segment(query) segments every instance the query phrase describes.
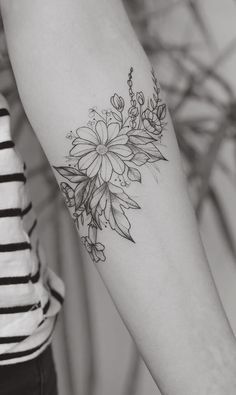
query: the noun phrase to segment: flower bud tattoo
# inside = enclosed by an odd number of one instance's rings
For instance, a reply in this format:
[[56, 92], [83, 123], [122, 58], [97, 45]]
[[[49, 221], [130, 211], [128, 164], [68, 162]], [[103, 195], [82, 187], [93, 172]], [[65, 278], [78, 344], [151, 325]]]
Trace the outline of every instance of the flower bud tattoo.
[[126, 104], [124, 98], [115, 92], [110, 99], [111, 109], [99, 111], [95, 108], [89, 110], [90, 120], [86, 126], [79, 127], [75, 132], [70, 132], [67, 136], [71, 141], [71, 148], [67, 157], [71, 164], [62, 166], [53, 166], [60, 175], [63, 181], [59, 184], [67, 205], [73, 212], [75, 224], [82, 234], [82, 241], [93, 262], [106, 261], [105, 247], [99, 240], [100, 233], [106, 228], [110, 229], [129, 241], [134, 242], [131, 233], [131, 224], [127, 215], [127, 209], [140, 209], [139, 204], [128, 195], [128, 186], [135, 182], [142, 183], [142, 166], [156, 166], [157, 162], [166, 160], [159, 148], [166, 124], [166, 105], [160, 100], [160, 91], [154, 71], [152, 69], [152, 78], [154, 86], [154, 91], [152, 97], [147, 99], [142, 91], [135, 92], [133, 86], [133, 68], [131, 67], [127, 80], [129, 99], [129, 103]]

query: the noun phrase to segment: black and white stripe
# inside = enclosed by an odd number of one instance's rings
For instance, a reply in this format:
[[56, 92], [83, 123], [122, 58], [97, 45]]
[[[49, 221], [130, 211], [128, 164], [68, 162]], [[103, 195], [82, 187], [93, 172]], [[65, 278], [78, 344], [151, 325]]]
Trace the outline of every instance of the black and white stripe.
[[[48, 272], [48, 283], [38, 288], [39, 283], [43, 284], [46, 268], [42, 269], [37, 234], [37, 220], [33, 210], [32, 203], [28, 198], [26, 186], [26, 166], [19, 158], [15, 149], [15, 145], [11, 138], [9, 118], [9, 111], [5, 108], [0, 108], [0, 365], [15, 363], [30, 359], [38, 355], [46, 346], [50, 342], [56, 321], [57, 314], [63, 302], [63, 285], [54, 273]], [[45, 290], [40, 294], [41, 289]], [[44, 270], [44, 276], [41, 275]]]

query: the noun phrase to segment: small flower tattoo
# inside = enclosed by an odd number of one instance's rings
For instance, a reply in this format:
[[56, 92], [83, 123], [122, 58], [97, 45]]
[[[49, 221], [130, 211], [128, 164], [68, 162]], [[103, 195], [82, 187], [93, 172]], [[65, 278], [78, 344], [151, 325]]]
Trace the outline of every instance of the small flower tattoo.
[[108, 228], [129, 241], [134, 242], [131, 233], [131, 224], [127, 215], [127, 209], [140, 209], [139, 205], [128, 193], [128, 189], [135, 183], [142, 184], [142, 166], [152, 166], [158, 162], [167, 160], [159, 149], [166, 123], [167, 108], [160, 98], [160, 89], [153, 69], [152, 78], [154, 89], [152, 97], [146, 99], [143, 91], [135, 91], [133, 77], [134, 70], [131, 66], [127, 80], [129, 100], [127, 104], [123, 96], [115, 92], [110, 98], [111, 109], [103, 109], [99, 111], [96, 106], [89, 110], [89, 120], [86, 126], [79, 127], [76, 131], [67, 134], [67, 138], [71, 140], [71, 146], [68, 157], [73, 164], [68, 166], [54, 166], [55, 169], [64, 180], [59, 184], [67, 205], [72, 211], [76, 227], [82, 232], [82, 241], [93, 262], [106, 262], [105, 245], [99, 241], [100, 233]]

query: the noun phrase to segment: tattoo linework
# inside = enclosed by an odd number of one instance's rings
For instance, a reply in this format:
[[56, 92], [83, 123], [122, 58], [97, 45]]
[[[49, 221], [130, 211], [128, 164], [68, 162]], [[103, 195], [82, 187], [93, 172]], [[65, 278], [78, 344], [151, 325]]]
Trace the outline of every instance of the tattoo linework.
[[69, 152], [68, 160], [74, 163], [67, 166], [53, 166], [60, 176], [70, 182], [61, 182], [60, 187], [65, 199], [66, 203], [73, 211], [74, 220], [78, 228], [87, 224], [87, 234], [81, 238], [90, 256], [94, 262], [105, 261], [106, 257], [104, 252], [105, 246], [98, 241], [98, 232], [108, 227], [124, 238], [134, 242], [130, 233], [131, 225], [126, 214], [126, 209], [140, 209], [139, 205], [127, 193], [127, 187], [134, 182], [141, 183], [142, 179], [140, 168], [145, 165], [153, 166], [157, 161], [166, 160], [158, 148], [162, 139], [166, 115], [166, 105], [160, 100], [160, 91], [154, 71], [152, 69], [152, 77], [154, 88], [152, 98], [145, 99], [144, 93], [140, 91], [135, 93], [133, 89], [133, 68], [131, 67], [127, 81], [129, 92], [130, 103], [126, 106], [124, 98], [116, 93], [109, 99], [113, 109], [100, 111], [95, 108], [89, 109], [90, 120], [86, 126], [80, 127], [74, 132], [70, 132], [66, 137], [72, 140], [72, 147]]

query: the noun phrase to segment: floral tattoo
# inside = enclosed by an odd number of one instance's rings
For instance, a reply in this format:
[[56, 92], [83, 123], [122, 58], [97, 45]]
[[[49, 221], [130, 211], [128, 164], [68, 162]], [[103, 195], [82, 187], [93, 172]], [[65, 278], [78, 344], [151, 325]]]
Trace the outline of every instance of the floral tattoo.
[[59, 183], [67, 205], [73, 210], [73, 215], [77, 228], [87, 229], [86, 234], [82, 237], [82, 241], [93, 261], [97, 262], [106, 260], [105, 247], [98, 239], [100, 232], [108, 227], [124, 238], [134, 242], [130, 232], [131, 225], [126, 213], [127, 209], [140, 209], [138, 203], [129, 196], [127, 192], [129, 186], [134, 182], [141, 183], [142, 179], [141, 169], [143, 165], [155, 166], [157, 161], [166, 160], [159, 148], [166, 124], [165, 120], [167, 111], [166, 106], [160, 99], [160, 91], [154, 71], [152, 69], [152, 78], [154, 86], [153, 97], [146, 100], [143, 91], [134, 93], [133, 84], [133, 68], [131, 67], [127, 80], [130, 102], [126, 105], [124, 98], [116, 93], [110, 98], [112, 109], [100, 111], [95, 108], [89, 109], [90, 120], [86, 126], [80, 127], [74, 132], [70, 132], [66, 137], [72, 140], [72, 145], [67, 158], [70, 163], [66, 166], [54, 167], [61, 177], [68, 181]]

